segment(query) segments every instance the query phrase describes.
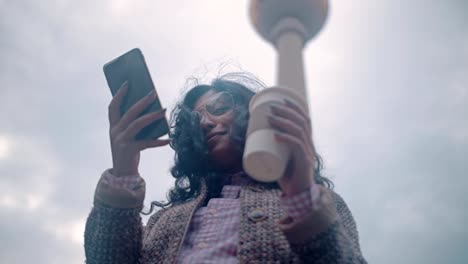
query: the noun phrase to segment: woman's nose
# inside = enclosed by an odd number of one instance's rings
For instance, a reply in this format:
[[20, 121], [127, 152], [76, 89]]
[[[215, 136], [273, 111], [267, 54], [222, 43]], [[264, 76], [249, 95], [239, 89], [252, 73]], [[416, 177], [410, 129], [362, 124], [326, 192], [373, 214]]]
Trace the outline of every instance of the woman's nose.
[[210, 118], [206, 112], [202, 112], [201, 115], [200, 124], [202, 128], [206, 131], [208, 131], [215, 127], [215, 125], [214, 121]]

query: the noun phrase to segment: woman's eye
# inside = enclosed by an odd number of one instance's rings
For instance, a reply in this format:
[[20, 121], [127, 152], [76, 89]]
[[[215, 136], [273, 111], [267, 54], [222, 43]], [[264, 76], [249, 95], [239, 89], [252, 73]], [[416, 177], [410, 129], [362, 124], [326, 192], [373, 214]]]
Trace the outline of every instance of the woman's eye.
[[225, 106], [220, 106], [216, 107], [213, 107], [210, 112], [210, 113], [214, 115], [221, 115], [225, 113], [229, 110], [229, 107]]

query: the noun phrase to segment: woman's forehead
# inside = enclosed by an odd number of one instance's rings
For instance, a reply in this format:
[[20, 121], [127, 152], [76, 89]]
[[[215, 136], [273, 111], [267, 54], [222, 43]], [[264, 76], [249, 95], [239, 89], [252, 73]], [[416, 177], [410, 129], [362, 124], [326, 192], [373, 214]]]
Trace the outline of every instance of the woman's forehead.
[[218, 93], [220, 93], [213, 90], [209, 90], [199, 98], [198, 99], [194, 105], [193, 110], [197, 111], [198, 110], [208, 102], [212, 96]]

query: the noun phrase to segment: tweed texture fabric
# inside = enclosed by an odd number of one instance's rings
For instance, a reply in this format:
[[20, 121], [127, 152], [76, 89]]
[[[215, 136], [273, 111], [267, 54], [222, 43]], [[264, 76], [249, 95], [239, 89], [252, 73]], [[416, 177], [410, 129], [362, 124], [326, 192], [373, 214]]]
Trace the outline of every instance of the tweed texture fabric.
[[[299, 222], [287, 217], [281, 208], [280, 195], [280, 190], [272, 188], [260, 183], [253, 183], [240, 191], [241, 211], [237, 252], [239, 263], [366, 263], [360, 251], [358, 234], [354, 220], [350, 211], [340, 196], [328, 189], [320, 186], [321, 190], [324, 194], [318, 207], [308, 216]], [[203, 183], [200, 193], [195, 199], [167, 209], [160, 210], [152, 216], [144, 228], [139, 214], [141, 207], [122, 209], [110, 207], [97, 200], [87, 220], [85, 235], [85, 251], [88, 263], [175, 263], [195, 210], [205, 203], [207, 192], [206, 187]], [[252, 212], [256, 210], [261, 210], [266, 215], [260, 220], [252, 220]]]

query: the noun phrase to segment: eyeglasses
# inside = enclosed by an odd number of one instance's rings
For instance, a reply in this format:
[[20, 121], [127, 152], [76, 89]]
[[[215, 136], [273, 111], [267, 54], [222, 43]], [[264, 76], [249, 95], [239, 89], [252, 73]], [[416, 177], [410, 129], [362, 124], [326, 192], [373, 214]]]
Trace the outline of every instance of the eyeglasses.
[[218, 117], [231, 112], [234, 108], [235, 104], [233, 96], [230, 93], [226, 92], [221, 92], [214, 95], [210, 98], [209, 98], [205, 104], [201, 109], [202, 110], [194, 111], [195, 112], [199, 112], [197, 113], [201, 114], [201, 112], [205, 112], [214, 117]]

